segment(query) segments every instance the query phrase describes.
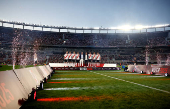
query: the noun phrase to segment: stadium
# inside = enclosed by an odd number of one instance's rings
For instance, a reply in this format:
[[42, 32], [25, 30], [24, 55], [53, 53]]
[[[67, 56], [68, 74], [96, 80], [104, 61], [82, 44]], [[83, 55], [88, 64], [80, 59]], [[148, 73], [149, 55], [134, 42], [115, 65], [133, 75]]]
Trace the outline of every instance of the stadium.
[[[42, 5], [40, 9], [44, 9], [41, 18], [50, 23], [47, 25], [41, 23], [39, 24], [35, 21], [41, 22], [42, 20], [37, 18], [32, 21], [37, 23], [29, 23], [11, 20], [11, 21], [0, 18], [0, 109], [45, 109], [49, 108], [54, 109], [107, 109], [119, 109], [141, 109], [145, 108], [148, 109], [152, 108], [157, 109], [169, 109], [170, 93], [170, 24], [166, 23], [157, 25], [157, 23], [151, 26], [140, 25], [132, 26], [128, 25], [111, 27], [99, 26], [90, 27], [75, 27], [78, 21], [82, 26], [85, 20], [89, 26], [88, 22], [93, 23], [99, 19], [112, 16], [108, 10], [114, 13], [118, 20], [113, 21], [121, 25], [121, 17], [126, 20], [123, 15], [115, 14], [113, 10], [109, 9], [100, 9], [101, 7], [105, 7], [105, 1], [96, 1], [100, 4], [94, 5], [95, 0], [88, 5], [84, 2], [78, 1], [84, 5], [73, 4], [64, 2], [57, 1], [59, 5], [54, 6], [51, 2], [50, 5]], [[31, 13], [39, 12], [36, 8], [32, 11], [30, 7], [40, 7], [31, 2], [33, 6], [29, 6], [27, 11], [23, 10], [23, 19], [28, 14], [27, 18], [29, 22], [29, 16], [34, 19], [33, 15], [26, 13], [29, 9]], [[63, 13], [67, 15], [67, 19], [74, 24], [70, 26], [58, 26], [60, 22], [64, 25], [65, 23], [71, 25], [67, 21], [63, 22], [64, 17]], [[61, 18], [56, 26], [52, 18], [57, 13]], [[61, 13], [53, 11], [46, 13], [50, 9], [60, 10], [58, 6], [64, 4]], [[132, 0], [130, 6], [126, 0], [121, 0], [125, 2], [125, 7], [134, 6], [135, 1]], [[135, 21], [126, 8], [122, 8], [126, 10], [124, 14], [130, 16], [130, 21]], [[92, 12], [92, 16], [88, 9], [88, 15], [83, 9], [87, 7], [98, 11], [89, 10]], [[112, 23], [107, 19], [103, 19], [99, 22]], [[95, 15], [95, 20], [91, 22], [88, 18], [89, 15], [91, 20]], [[19, 9], [26, 9], [24, 3]], [[163, 22], [163, 17], [159, 11], [161, 22]], [[149, 20], [149, 22], [157, 21], [156, 16], [155, 19]], [[80, 16], [83, 12], [84, 21]], [[106, 6], [110, 7], [110, 0]], [[52, 17], [50, 18], [49, 13], [52, 12]], [[64, 9], [64, 8], [68, 9], [69, 14]], [[116, 1], [114, 1], [115, 4], [112, 6], [116, 7]], [[81, 14], [76, 12], [80, 9]], [[76, 11], [70, 10], [74, 7]], [[72, 0], [72, 2], [77, 3], [77, 1]], [[80, 5], [81, 8], [75, 8]], [[136, 16], [138, 12], [134, 11]], [[51, 26], [50, 20], [54, 26]], [[56, 8], [50, 8], [47, 6], [54, 7]], [[117, 12], [121, 13], [122, 9]], [[151, 4], [149, 0], [147, 4]], [[108, 13], [105, 15], [100, 13]], [[19, 2], [15, 4], [18, 6]], [[119, 7], [113, 9], [120, 9]], [[73, 14], [73, 20], [71, 15], [71, 14]], [[150, 15], [142, 17], [149, 17]]]
[[[147, 28], [141, 28], [146, 30], [144, 32], [138, 29], [138, 32], [132, 33], [116, 33], [120, 30], [100, 28], [96, 29], [92, 28], [83, 28], [55, 27], [36, 25], [29, 25], [24, 23], [12, 22], [0, 20], [2, 26], [0, 27], [1, 45], [1, 66], [2, 70], [12, 69], [13, 63], [15, 65], [13, 70], [21, 82], [25, 90], [29, 93], [36, 90], [37, 98], [31, 99], [31, 94], [29, 99], [23, 97], [22, 100], [26, 102], [21, 108], [31, 108], [29, 107], [41, 108], [45, 106], [50, 106], [53, 108], [69, 108], [71, 104], [71, 108], [77, 108], [81, 105], [99, 108], [98, 106], [111, 107], [121, 105], [123, 109], [125, 105], [129, 108], [135, 108], [142, 105], [140, 103], [146, 103], [147, 106], [156, 106], [155, 103], [166, 104], [160, 107], [161, 108], [167, 107], [166, 102], [168, 103], [169, 89], [169, 79], [164, 77], [169, 75], [169, 67], [170, 63], [169, 56], [169, 48], [170, 30], [168, 30], [170, 25], [164, 25]], [[101, 56], [101, 63], [105, 63], [105, 66], [86, 66], [88, 67], [80, 66], [67, 66], [68, 63], [64, 63], [64, 55], [66, 51], [85, 52], [99, 52]], [[35, 90], [27, 89], [27, 85], [23, 80], [23, 76], [28, 76], [30, 69], [34, 73], [40, 72], [44, 75], [40, 77], [35, 74], [36, 80], [41, 82], [34, 84]], [[34, 53], [37, 52], [38, 64], [41, 66], [34, 67], [30, 65], [34, 65]], [[34, 28], [39, 27], [43, 29], [41, 30], [33, 30], [25, 29], [26, 26], [30, 26]], [[48, 74], [44, 74], [43, 71], [42, 65], [48, 66]], [[50, 31], [43, 31], [44, 28], [58, 29], [58, 32]], [[3, 27], [5, 23], [12, 25], [14, 27]], [[92, 33], [84, 33], [85, 30], [90, 30]], [[22, 28], [15, 28], [15, 25], [20, 25]], [[59, 32], [65, 28], [68, 32]], [[153, 29], [154, 31], [147, 33], [148, 29]], [[77, 30], [82, 30], [83, 33], [76, 33]], [[98, 30], [99, 33], [93, 33], [92, 30]], [[150, 100], [155, 105], [147, 104]], [[114, 30], [114, 33], [109, 33], [108, 30]], [[40, 84], [44, 83], [44, 87], [40, 88]], [[158, 28], [162, 28], [162, 31], [156, 31]], [[100, 33], [103, 29], [107, 33]], [[143, 94], [148, 94], [143, 98]], [[24, 81], [30, 81], [29, 78]], [[135, 103], [137, 106], [132, 107]], [[69, 30], [73, 30], [74, 32], [70, 32]], [[131, 95], [134, 100], [132, 102]], [[97, 103], [96, 107], [93, 103]], [[129, 105], [128, 103], [132, 103], [133, 105]], [[157, 98], [162, 97], [162, 100]], [[120, 100], [125, 99], [125, 102]], [[21, 74], [25, 72], [25, 75]]]

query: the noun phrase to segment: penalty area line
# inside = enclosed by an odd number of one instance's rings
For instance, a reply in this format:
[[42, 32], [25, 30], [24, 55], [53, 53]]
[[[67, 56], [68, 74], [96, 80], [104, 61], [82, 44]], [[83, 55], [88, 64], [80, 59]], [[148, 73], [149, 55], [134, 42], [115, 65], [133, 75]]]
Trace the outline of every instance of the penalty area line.
[[101, 74], [102, 73], [98, 73], [91, 71], [92, 72], [96, 74], [97, 74], [111, 78], [122, 81], [133, 84], [137, 85], [148, 88], [159, 91], [164, 92], [170, 94], [170, 92], [168, 91], [164, 91], [166, 90], [159, 89], [152, 87], [144, 85], [137, 83], [128, 81], [114, 77], [109, 76]]

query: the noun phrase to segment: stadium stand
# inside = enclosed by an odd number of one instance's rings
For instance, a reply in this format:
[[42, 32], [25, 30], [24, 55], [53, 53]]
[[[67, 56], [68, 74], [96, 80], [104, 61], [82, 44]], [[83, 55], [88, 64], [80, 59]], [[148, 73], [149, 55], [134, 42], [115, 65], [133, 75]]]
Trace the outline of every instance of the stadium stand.
[[[170, 56], [170, 52], [169, 48], [170, 44], [168, 39], [169, 31], [158, 32], [130, 33], [81, 33], [59, 32], [55, 32], [31, 30], [13, 28], [5, 27], [0, 26], [0, 63], [4, 64], [8, 64], [12, 65], [14, 60], [16, 65], [21, 65], [25, 66], [34, 64], [34, 54], [36, 51], [38, 58], [38, 64], [42, 65], [46, 64], [46, 66], [39, 66], [27, 68], [17, 69], [6, 71], [0, 72], [0, 88], [1, 92], [5, 91], [10, 92], [8, 96], [9, 99], [0, 106], [4, 108], [18, 108], [21, 106], [19, 100], [27, 99], [28, 94], [32, 99], [36, 99], [36, 89], [42, 85], [42, 81], [46, 82], [46, 79], [50, 78], [51, 74], [55, 69], [52, 70], [48, 65], [50, 63], [63, 64], [64, 59], [63, 55], [64, 55], [66, 51], [73, 52], [73, 51], [78, 52], [99, 52], [101, 56], [101, 62], [104, 66], [106, 64], [109, 66], [109, 63], [122, 65], [128, 65], [129, 69], [130, 72], [145, 73], [150, 74], [150, 72], [157, 73], [158, 66], [155, 67], [155, 72], [152, 72], [152, 65], [146, 65], [146, 60], [147, 58], [150, 64], [155, 64], [157, 63], [166, 64]], [[170, 71], [169, 66], [162, 66], [158, 68], [162, 70], [159, 72]], [[79, 68], [67, 67], [64, 66], [63, 69], [72, 70], [80, 70], [86, 67]], [[104, 69], [100, 67], [98, 69], [95, 65], [94, 70], [109, 70], [110, 67]], [[117, 67], [111, 67], [111, 70], [119, 70], [122, 68], [117, 69]], [[5, 80], [8, 73], [10, 77], [11, 76], [9, 80]], [[3, 95], [2, 101], [6, 98]], [[134, 63], [139, 65], [129, 65]], [[12, 89], [16, 89], [17, 93], [16, 92]], [[13, 97], [17, 98], [14, 101]], [[62, 71], [62, 68], [58, 69]], [[20, 87], [17, 90], [16, 87]], [[90, 70], [90, 68], [85, 70]], [[9, 86], [13, 86], [12, 88]]]
[[[158, 52], [160, 56], [164, 63], [169, 54], [168, 48], [170, 44], [169, 45], [168, 35], [169, 31], [162, 32], [132, 33], [108, 33], [110, 34], [104, 33], [72, 33], [64, 32], [62, 33], [41, 31], [31, 30], [20, 29], [5, 27], [0, 27], [0, 46], [1, 44], [0, 57], [1, 55], [0, 62], [3, 63], [12, 64], [12, 46], [14, 47], [14, 39], [20, 40], [15, 46], [18, 49], [17, 54], [18, 54], [23, 50], [22, 47], [24, 45], [25, 52], [27, 52], [32, 50], [37, 46], [39, 62], [40, 64], [46, 63], [47, 65], [47, 54], [49, 57], [48, 62], [57, 62], [62, 63], [63, 61], [63, 54], [64, 54], [66, 50], [71, 52], [75, 51], [79, 52], [84, 51], [91, 52], [95, 51], [95, 52], [99, 51], [101, 53], [102, 59], [101, 61], [105, 63], [115, 62], [116, 63], [120, 63], [124, 62], [128, 63], [132, 62], [133, 58], [136, 57], [138, 61], [143, 63], [145, 62], [146, 52], [146, 46], [149, 46], [149, 53], [150, 61], [154, 63], [156, 63], [156, 55]], [[29, 62], [29, 64], [33, 63], [33, 59]], [[21, 62], [17, 62], [18, 65]], [[27, 47], [27, 51], [26, 50]]]

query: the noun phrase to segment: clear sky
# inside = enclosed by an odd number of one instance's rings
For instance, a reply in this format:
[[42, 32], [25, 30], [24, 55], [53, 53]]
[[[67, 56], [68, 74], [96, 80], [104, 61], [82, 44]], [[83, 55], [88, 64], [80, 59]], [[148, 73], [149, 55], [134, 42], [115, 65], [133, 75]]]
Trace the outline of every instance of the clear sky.
[[131, 26], [140, 25], [149, 25], [166, 24], [170, 24], [170, 0], [0, 0], [0, 19], [30, 23], [40, 24], [47, 25], [61, 26], [80, 27], [107, 27], [114, 27], [124, 25], [133, 25]]

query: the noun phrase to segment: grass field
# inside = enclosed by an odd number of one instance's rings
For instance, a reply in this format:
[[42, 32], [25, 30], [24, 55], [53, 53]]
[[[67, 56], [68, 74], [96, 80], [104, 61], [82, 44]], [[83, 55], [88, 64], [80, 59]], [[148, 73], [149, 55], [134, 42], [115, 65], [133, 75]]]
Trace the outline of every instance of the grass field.
[[[11, 65], [0, 65], [1, 67], [0, 66], [0, 71], [13, 70], [13, 66]], [[15, 65], [15, 69], [18, 69], [23, 68], [23, 67], [19, 65]], [[29, 67], [33, 67], [35, 65], [29, 65], [25, 66], [26, 68]]]
[[145, 108], [149, 109], [151, 108], [155, 109], [170, 108], [170, 78], [168, 77], [157, 76], [142, 74], [138, 74], [120, 71], [56, 71], [50, 80], [48, 80], [48, 83], [44, 84], [44, 90], [37, 90], [37, 101], [28, 102], [23, 105], [20, 109], [48, 109], [46, 108], [53, 109], [83, 109], [87, 108], [92, 109], [99, 109], [113, 108], [122, 109], [126, 108], [131, 109], [135, 108], [136, 109], [141, 109]]

